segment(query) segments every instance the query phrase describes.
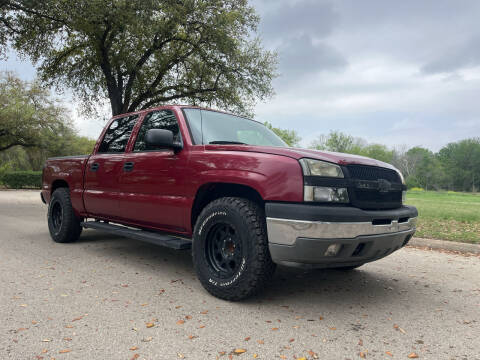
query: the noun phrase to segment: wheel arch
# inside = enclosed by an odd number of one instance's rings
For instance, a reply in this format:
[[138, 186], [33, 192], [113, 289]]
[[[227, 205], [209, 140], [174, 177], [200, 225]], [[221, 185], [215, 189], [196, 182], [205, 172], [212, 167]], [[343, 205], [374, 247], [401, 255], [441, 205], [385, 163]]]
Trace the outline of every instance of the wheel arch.
[[239, 197], [248, 199], [254, 202], [264, 209], [265, 205], [265, 201], [257, 190], [250, 186], [236, 183], [220, 182], [211, 182], [201, 185], [196, 193], [191, 212], [191, 226], [193, 230], [197, 219], [204, 207], [216, 199], [224, 197]]
[[51, 187], [51, 193], [49, 194], [53, 194], [54, 191], [59, 188], [65, 188], [69, 189], [70, 188], [69, 185], [67, 181], [63, 179], [57, 179], [53, 181]]

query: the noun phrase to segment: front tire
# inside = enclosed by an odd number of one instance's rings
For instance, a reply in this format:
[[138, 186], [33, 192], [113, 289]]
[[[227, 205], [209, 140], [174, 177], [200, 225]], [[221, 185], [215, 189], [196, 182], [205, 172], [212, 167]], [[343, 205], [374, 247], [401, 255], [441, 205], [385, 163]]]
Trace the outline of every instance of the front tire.
[[275, 265], [272, 261], [269, 251], [264, 211], [255, 203], [246, 199], [233, 197], [225, 197], [213, 201], [205, 207], [196, 221], [192, 251], [194, 267], [200, 281], [207, 291], [218, 298], [233, 301], [241, 300], [251, 296], [263, 289], [273, 276], [275, 269]]
[[80, 219], [75, 214], [71, 203], [69, 190], [66, 188], [58, 188], [53, 193], [50, 201], [47, 215], [48, 225], [51, 237], [55, 242], [64, 243], [75, 242], [79, 237], [82, 231], [82, 227], [80, 225]]

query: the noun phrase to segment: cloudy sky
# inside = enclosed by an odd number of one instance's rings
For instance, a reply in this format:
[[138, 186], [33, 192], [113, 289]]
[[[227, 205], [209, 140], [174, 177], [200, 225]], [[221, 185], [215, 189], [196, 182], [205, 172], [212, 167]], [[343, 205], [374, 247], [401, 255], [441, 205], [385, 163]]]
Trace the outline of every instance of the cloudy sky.
[[279, 51], [281, 77], [274, 82], [277, 96], [267, 103], [257, 106], [257, 116], [281, 127], [297, 127], [305, 145], [320, 134], [338, 130], [376, 142], [392, 145], [424, 145], [436, 150], [446, 143], [467, 137], [480, 136], [480, 1], [404, 1], [365, 1], [349, 0], [331, 1], [309, 0], [298, 1], [284, 0], [255, 0], [254, 3], [262, 17], [260, 31], [266, 45]]
[[[430, 1], [338, 0], [334, 1], [310, 0], [250, 0], [262, 17], [259, 32], [265, 46], [278, 52], [280, 77], [273, 82], [277, 95], [266, 103], [259, 104], [256, 109], [257, 119], [270, 122], [279, 127], [296, 129], [302, 137], [302, 145], [307, 145], [319, 135], [336, 129], [367, 140], [391, 145], [423, 145], [435, 150], [449, 142], [480, 135], [480, 28], [478, 24], [480, 13], [480, 0], [447, 1], [441, 0]], [[0, 64], [0, 69], [16, 70], [24, 78], [34, 77], [34, 71], [31, 65], [11, 56], [9, 60]], [[96, 138], [102, 122], [77, 118], [77, 125], [83, 134]]]

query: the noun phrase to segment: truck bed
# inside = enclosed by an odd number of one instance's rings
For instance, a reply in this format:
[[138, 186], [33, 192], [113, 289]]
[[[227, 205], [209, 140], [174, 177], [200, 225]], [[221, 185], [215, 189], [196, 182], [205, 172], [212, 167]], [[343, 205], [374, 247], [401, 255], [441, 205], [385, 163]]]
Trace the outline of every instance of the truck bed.
[[84, 169], [90, 155], [81, 155], [79, 156], [72, 156], [49, 158], [47, 160], [43, 170], [42, 181], [42, 196], [46, 203], [49, 203], [52, 189], [61, 184], [67, 183], [71, 191], [71, 199], [73, 207], [77, 211], [85, 211], [83, 203], [82, 195], [84, 187], [83, 185]]

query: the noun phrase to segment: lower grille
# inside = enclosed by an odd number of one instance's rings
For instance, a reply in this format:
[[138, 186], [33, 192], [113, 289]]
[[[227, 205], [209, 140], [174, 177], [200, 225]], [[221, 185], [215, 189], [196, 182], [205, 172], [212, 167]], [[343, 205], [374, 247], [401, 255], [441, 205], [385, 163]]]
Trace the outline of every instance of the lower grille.
[[396, 208], [402, 206], [402, 195], [401, 191], [394, 191], [390, 192], [382, 193], [378, 191], [370, 191], [354, 190], [354, 197], [353, 201], [354, 205], [364, 209], [379, 209]]

